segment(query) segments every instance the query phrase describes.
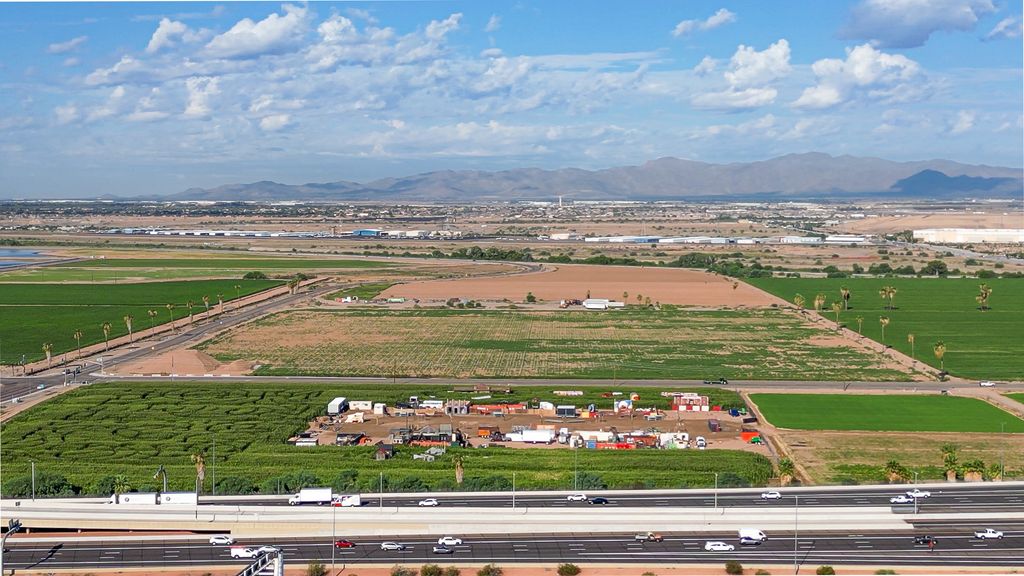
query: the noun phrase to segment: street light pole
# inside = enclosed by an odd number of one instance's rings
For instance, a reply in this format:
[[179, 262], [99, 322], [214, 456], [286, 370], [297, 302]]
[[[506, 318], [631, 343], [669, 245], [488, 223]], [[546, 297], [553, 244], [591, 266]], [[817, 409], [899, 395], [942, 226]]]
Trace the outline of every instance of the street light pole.
[[35, 501], [36, 485], [35, 463], [33, 460], [31, 463], [32, 491], [32, 500]]
[[516, 499], [515, 501], [516, 492], [515, 494], [516, 486], [516, 472], [513, 472], [512, 487], [512, 508], [515, 509], [516, 505]]
[[573, 448], [574, 458], [574, 491], [578, 490], [578, 448]]
[[331, 549], [332, 553], [331, 564], [332, 574], [335, 569], [336, 533], [336, 507], [332, 501], [332, 536]]
[[714, 505], [716, 513], [718, 509], [718, 482], [719, 474], [716, 472], [714, 473], [715, 479]]
[[798, 574], [799, 567], [798, 564], [798, 522], [799, 500], [799, 494], [794, 494], [795, 504], [794, 511], [795, 509], [794, 524], [794, 557], [793, 555], [794, 563], [794, 574]]
[[379, 506], [381, 510], [383, 507], [383, 473], [381, 470], [380, 475], [380, 499]]

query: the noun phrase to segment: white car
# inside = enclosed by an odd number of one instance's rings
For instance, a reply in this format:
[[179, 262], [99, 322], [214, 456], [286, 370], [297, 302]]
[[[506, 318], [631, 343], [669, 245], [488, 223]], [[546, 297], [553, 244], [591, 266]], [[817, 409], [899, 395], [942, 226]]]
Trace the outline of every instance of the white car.
[[229, 535], [215, 535], [210, 537], [209, 542], [212, 545], [230, 545], [234, 543], [234, 539]]
[[1003, 532], [989, 528], [983, 531], [975, 531], [973, 536], [977, 539], [1003, 539]]
[[776, 491], [769, 491], [761, 493], [761, 500], [776, 500], [781, 499], [782, 496], [780, 492]]
[[905, 494], [903, 494], [890, 498], [890, 503], [895, 504], [903, 504], [914, 503], [915, 499]]
[[709, 541], [705, 543], [704, 550], [706, 551], [725, 552], [734, 551], [736, 546], [724, 542], [716, 541]]
[[439, 505], [438, 499], [434, 498], [429, 498], [418, 501], [418, 506], [435, 507]]
[[256, 554], [261, 555], [271, 553], [276, 553], [281, 551], [277, 546], [264, 545], [256, 549]]
[[912, 497], [916, 499], [919, 498], [929, 498], [931, 494], [929, 491], [923, 491], [917, 488], [906, 492], [907, 495]]
[[980, 387], [993, 387], [997, 384], [993, 381], [980, 381], [979, 384]]
[[232, 558], [254, 558], [259, 555], [255, 548], [247, 547], [230, 547], [230, 554]]
[[463, 539], [449, 536], [445, 536], [438, 539], [437, 544], [444, 546], [454, 546], [463, 544]]
[[380, 549], [386, 551], [402, 551], [406, 549], [406, 545], [396, 542], [387, 541], [380, 544]]
[[588, 497], [582, 493], [571, 494], [571, 495], [567, 496], [567, 501], [574, 502], [587, 501]]

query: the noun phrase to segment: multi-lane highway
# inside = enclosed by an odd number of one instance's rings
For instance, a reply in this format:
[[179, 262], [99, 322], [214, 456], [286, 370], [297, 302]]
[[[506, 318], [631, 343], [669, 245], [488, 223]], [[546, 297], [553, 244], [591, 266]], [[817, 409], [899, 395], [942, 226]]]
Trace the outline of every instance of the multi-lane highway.
[[[634, 542], [633, 533], [512, 536], [499, 534], [483, 535], [449, 534], [463, 539], [463, 544], [452, 546], [454, 554], [436, 555], [431, 549], [441, 535], [386, 539], [399, 542], [407, 548], [399, 551], [380, 550], [381, 538], [348, 538], [356, 545], [352, 548], [334, 549], [335, 564], [371, 563], [480, 562], [508, 563], [585, 562], [620, 563], [718, 563], [733, 559], [745, 564], [797, 562], [802, 565], [839, 564], [899, 565], [904, 564], [945, 566], [972, 565], [1024, 566], [1024, 531], [1006, 531], [1002, 540], [977, 540], [968, 529], [928, 532], [938, 540], [934, 548], [914, 543], [914, 536], [925, 532], [845, 534], [838, 532], [800, 533], [795, 543], [793, 532], [771, 533], [761, 546], [740, 546], [736, 532], [664, 534], [664, 542]], [[231, 558], [228, 547], [210, 545], [204, 536], [179, 539], [119, 540], [115, 538], [85, 541], [58, 538], [10, 540], [4, 566], [19, 569], [170, 567], [245, 563]], [[280, 547], [288, 563], [331, 562], [333, 540], [329, 538], [239, 539], [235, 545], [251, 546], [272, 545]], [[706, 542], [719, 541], [734, 545], [736, 550], [725, 552], [704, 551]], [[345, 538], [344, 527], [340, 525], [336, 538]]]

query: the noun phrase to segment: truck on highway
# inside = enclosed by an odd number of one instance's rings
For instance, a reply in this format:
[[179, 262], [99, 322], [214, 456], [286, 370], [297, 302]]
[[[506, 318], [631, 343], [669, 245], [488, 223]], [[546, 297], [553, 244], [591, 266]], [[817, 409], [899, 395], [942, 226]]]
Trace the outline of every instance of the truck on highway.
[[318, 505], [330, 504], [333, 499], [332, 489], [329, 487], [316, 487], [314, 488], [304, 488], [298, 493], [290, 497], [288, 501], [289, 505], [297, 505], [314, 503]]
[[741, 540], [748, 539], [763, 542], [767, 540], [767, 536], [762, 530], [753, 528], [742, 528], [738, 530], [738, 535]]
[[664, 538], [660, 533], [648, 532], [646, 533], [635, 534], [634, 540], [638, 542], [662, 542]]
[[198, 505], [198, 495], [194, 492], [164, 492], [159, 495], [159, 503], [162, 505]]
[[361, 495], [356, 494], [354, 495], [334, 495], [332, 502], [332, 506], [339, 507], [358, 507], [362, 505], [361, 499]]
[[111, 496], [109, 503], [114, 504], [137, 505], [154, 505], [159, 504], [159, 494], [154, 492], [152, 493], [129, 493], [115, 494]]

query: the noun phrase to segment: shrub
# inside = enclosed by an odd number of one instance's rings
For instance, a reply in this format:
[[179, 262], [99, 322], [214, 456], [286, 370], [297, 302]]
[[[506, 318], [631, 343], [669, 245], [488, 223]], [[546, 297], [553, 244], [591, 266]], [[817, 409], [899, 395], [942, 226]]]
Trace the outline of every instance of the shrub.
[[267, 275], [262, 272], [256, 271], [252, 271], [245, 274], [242, 279], [245, 280], [262, 280], [267, 279]]
[[558, 564], [557, 572], [559, 576], [576, 576], [581, 573], [581, 569], [577, 565], [569, 563]]
[[529, 303], [535, 303], [537, 299], [536, 298], [532, 293], [533, 292], [529, 292], [526, 296], [525, 301]]
[[442, 568], [438, 565], [434, 564], [424, 564], [420, 569], [420, 576], [443, 576], [443, 572]]
[[503, 576], [503, 570], [499, 567], [493, 564], [487, 564], [477, 571], [477, 576]]
[[835, 575], [836, 573], [833, 567], [829, 565], [822, 565], [817, 568], [816, 573], [818, 575]]
[[237, 476], [228, 476], [217, 481], [217, 493], [224, 495], [237, 495], [252, 494], [256, 492], [257, 488], [251, 480]]
[[454, 566], [450, 566], [444, 569], [443, 576], [461, 576], [461, 570]]
[[725, 570], [726, 574], [735, 575], [743, 575], [743, 569], [742, 565], [738, 562], [734, 561], [728, 561], [725, 565]]
[[[81, 487], [71, 484], [66, 477], [60, 474], [41, 471], [36, 473], [36, 484], [35, 495], [45, 497], [65, 497], [77, 495], [82, 491]], [[16, 477], [3, 485], [3, 494], [12, 497], [26, 497], [32, 495], [32, 475], [27, 475]]]
[[657, 576], [654, 572], [648, 571], [646, 572], [645, 572], [640, 576]]
[[758, 569], [755, 573], [755, 575], [762, 576], [770, 576], [771, 573], [767, 570], [763, 569]]
[[413, 569], [402, 566], [395, 565], [392, 569], [389, 576], [416, 576], [417, 572]]
[[893, 575], [897, 574], [894, 570], [890, 569], [879, 569], [874, 572], [874, 574], [879, 575]]
[[309, 576], [327, 576], [328, 572], [325, 566], [321, 563], [317, 562], [313, 562], [307, 566], [306, 575]]

